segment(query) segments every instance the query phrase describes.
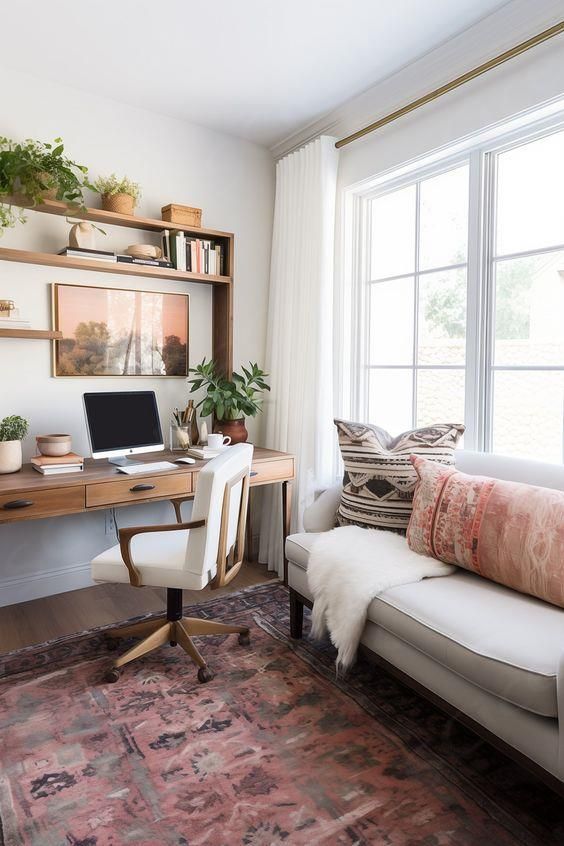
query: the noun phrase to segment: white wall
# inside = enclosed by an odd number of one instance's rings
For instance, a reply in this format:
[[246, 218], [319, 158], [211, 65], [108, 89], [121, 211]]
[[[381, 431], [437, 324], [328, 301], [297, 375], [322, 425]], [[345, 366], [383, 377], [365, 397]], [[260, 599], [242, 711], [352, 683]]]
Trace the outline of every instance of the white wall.
[[[235, 367], [250, 360], [264, 361], [266, 315], [274, 185], [274, 168], [271, 153], [257, 145], [217, 132], [3, 69], [0, 135], [21, 139], [30, 137], [48, 141], [60, 135], [71, 158], [90, 167], [91, 178], [113, 172], [127, 175], [142, 185], [143, 195], [137, 213], [159, 219], [161, 206], [173, 201], [203, 208], [203, 226], [235, 232], [234, 357]], [[89, 454], [80, 397], [85, 390], [124, 390], [142, 387], [156, 390], [164, 429], [168, 432], [169, 410], [186, 401], [186, 386], [182, 379], [54, 379], [51, 375], [51, 349], [48, 341], [0, 340], [0, 417], [18, 413], [30, 420], [30, 434], [24, 445], [26, 458], [34, 453], [33, 433], [71, 432], [74, 450]], [[106, 532], [104, 512], [94, 514], [0, 526], [0, 605], [89, 584], [87, 564], [92, 556], [116, 541]], [[190, 354], [191, 364], [211, 355], [211, 290], [208, 286], [40, 267], [0, 261], [0, 298], [13, 298], [35, 328], [50, 328], [50, 283], [57, 281], [191, 293]], [[27, 225], [4, 232], [0, 246], [54, 252], [66, 245], [69, 226], [64, 219], [29, 212]], [[158, 504], [121, 510], [117, 522], [128, 523], [170, 520], [170, 506]], [[106, 239], [99, 235], [99, 247], [113, 249], [152, 239], [150, 233], [114, 228]], [[260, 440], [260, 424], [249, 421], [250, 438]], [[90, 195], [89, 205], [98, 200]]]
[[[564, 93], [564, 36], [560, 36], [537, 47], [473, 81], [360, 140], [341, 148], [339, 183], [341, 188], [386, 171], [480, 130], [502, 121]], [[399, 92], [402, 81], [397, 79], [396, 84]], [[405, 97], [400, 97], [399, 103], [405, 102]]]

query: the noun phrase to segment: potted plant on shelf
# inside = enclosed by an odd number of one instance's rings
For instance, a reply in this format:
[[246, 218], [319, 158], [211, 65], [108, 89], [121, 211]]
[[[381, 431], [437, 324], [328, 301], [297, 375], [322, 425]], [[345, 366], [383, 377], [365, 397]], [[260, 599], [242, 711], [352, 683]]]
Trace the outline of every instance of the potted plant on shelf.
[[271, 389], [265, 380], [269, 375], [261, 370], [256, 363], [249, 363], [249, 369], [242, 367], [242, 373], [233, 373], [230, 380], [218, 373], [214, 360], [207, 362], [205, 358], [200, 365], [188, 371], [195, 376], [187, 381], [191, 385], [190, 394], [204, 387], [206, 394], [196, 407], [201, 409], [201, 416], [214, 415], [214, 431], [231, 437], [231, 443], [245, 442], [249, 436], [244, 422], [246, 417], [255, 417], [261, 410], [260, 394]]
[[14, 473], [20, 470], [22, 466], [22, 449], [21, 442], [27, 433], [28, 429], [28, 422], [20, 416], [9, 416], [0, 421], [0, 474]]
[[90, 186], [87, 180], [87, 168], [74, 162], [65, 155], [62, 139], [58, 138], [52, 143], [42, 142], [29, 139], [22, 142], [17, 142], [0, 136], [0, 230], [26, 220], [20, 207], [33, 207], [46, 200], [55, 199], [63, 201], [76, 210], [84, 208], [83, 189]]
[[92, 187], [101, 195], [103, 209], [111, 212], [132, 215], [134, 214], [134, 210], [141, 196], [141, 187], [127, 177], [120, 179], [114, 174], [112, 174], [108, 177], [100, 177], [94, 182]]

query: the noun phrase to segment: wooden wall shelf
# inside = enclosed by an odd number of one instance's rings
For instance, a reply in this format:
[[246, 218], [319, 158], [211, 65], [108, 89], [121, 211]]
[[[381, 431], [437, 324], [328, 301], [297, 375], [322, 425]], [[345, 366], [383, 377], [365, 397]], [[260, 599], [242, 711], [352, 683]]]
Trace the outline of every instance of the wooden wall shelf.
[[[111, 225], [158, 233], [165, 229], [178, 229], [195, 237], [220, 241], [225, 250], [225, 276], [215, 276], [193, 273], [158, 267], [99, 261], [16, 249], [0, 248], [0, 261], [7, 261], [104, 273], [113, 273], [133, 277], [142, 277], [212, 285], [212, 355], [220, 371], [230, 377], [233, 370], [233, 300], [234, 234], [222, 231], [202, 228], [196, 228], [155, 219], [120, 214], [92, 208], [77, 212], [63, 202], [50, 200], [28, 209], [36, 212], [64, 217], [70, 216], [106, 225]], [[34, 330], [2, 330], [0, 337], [15, 337], [60, 338], [59, 333], [39, 332]], [[8, 203], [10, 198], [2, 198], [3, 202]], [[12, 333], [17, 331], [23, 332], [19, 336]]]
[[[103, 224], [121, 226], [141, 230], [160, 232], [165, 229], [176, 229], [207, 239], [229, 239], [233, 237], [232, 233], [217, 230], [187, 226], [182, 224], [172, 223], [157, 219], [139, 217], [135, 215], [128, 215], [106, 211], [102, 209], [88, 208], [82, 211], [76, 211], [63, 202], [54, 200], [47, 200], [35, 206], [25, 206], [29, 210], [64, 217], [68, 216]], [[9, 204], [9, 197], [2, 201]]]
[[0, 338], [15, 338], [36, 339], [61, 340], [63, 336], [61, 332], [57, 331], [45, 330], [21, 329], [0, 328]]
[[109, 262], [92, 259], [86, 259], [52, 254], [0, 247], [0, 260], [39, 265], [118, 274], [132, 276], [151, 277], [169, 279], [180, 281], [210, 284], [214, 285], [219, 284], [229, 285], [232, 281], [230, 277], [205, 274], [198, 274], [175, 270], [177, 269], [116, 262]]

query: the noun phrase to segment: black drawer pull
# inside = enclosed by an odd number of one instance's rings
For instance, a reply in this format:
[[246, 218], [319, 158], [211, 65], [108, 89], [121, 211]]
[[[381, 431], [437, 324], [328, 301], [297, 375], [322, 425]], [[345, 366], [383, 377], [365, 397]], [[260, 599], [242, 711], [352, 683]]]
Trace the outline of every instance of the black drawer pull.
[[30, 500], [21, 499], [19, 500], [15, 500], [7, 502], [2, 507], [7, 510], [17, 509], [32, 506], [34, 505], [34, 502]]
[[130, 492], [137, 492], [153, 490], [156, 486], [152, 484], [146, 484], [140, 483], [130, 488]]
[[250, 473], [250, 477], [254, 477], [254, 476], [258, 475], [258, 471], [251, 471]]

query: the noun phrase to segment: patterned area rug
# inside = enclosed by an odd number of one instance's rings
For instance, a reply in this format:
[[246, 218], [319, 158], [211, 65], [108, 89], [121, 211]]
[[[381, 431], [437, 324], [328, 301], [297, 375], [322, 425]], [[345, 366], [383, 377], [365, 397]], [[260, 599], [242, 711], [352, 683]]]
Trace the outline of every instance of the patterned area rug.
[[188, 613], [251, 623], [251, 647], [238, 647], [235, 636], [202, 639], [201, 646], [217, 676], [208, 685], [198, 685], [194, 667], [179, 648], [165, 648], [130, 665], [116, 685], [100, 685], [101, 674], [109, 659], [100, 630], [19, 651], [0, 659], [0, 843], [4, 846], [120, 846], [133, 843], [137, 846], [276, 846], [326, 844], [342, 846], [505, 846], [510, 843], [549, 846], [564, 843], [564, 802], [525, 772], [388, 675], [362, 662], [343, 680], [335, 680], [332, 648], [288, 640], [288, 592], [277, 582], [206, 602]]

